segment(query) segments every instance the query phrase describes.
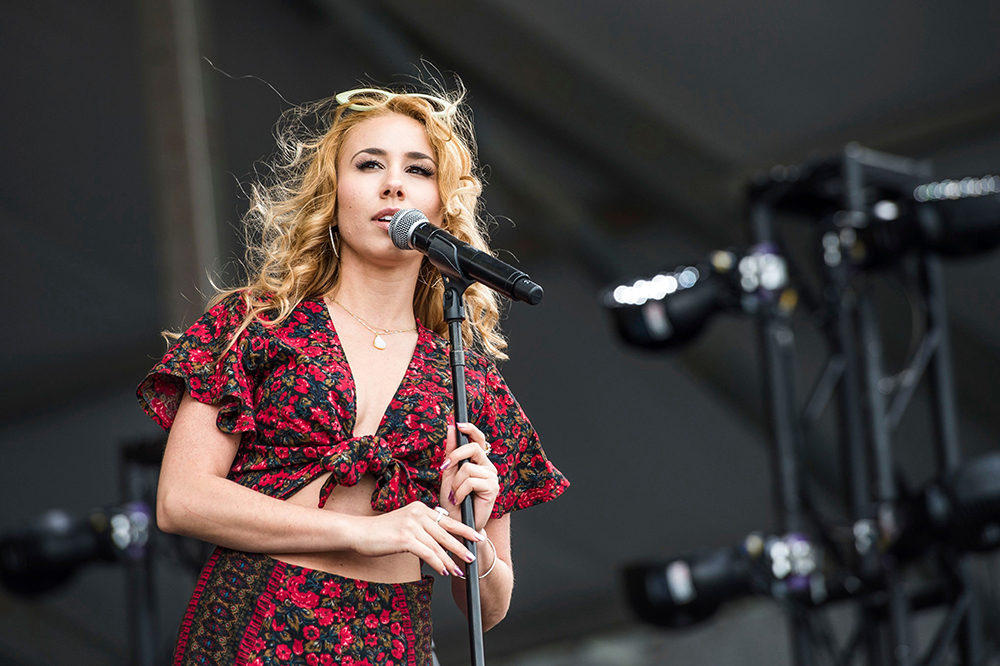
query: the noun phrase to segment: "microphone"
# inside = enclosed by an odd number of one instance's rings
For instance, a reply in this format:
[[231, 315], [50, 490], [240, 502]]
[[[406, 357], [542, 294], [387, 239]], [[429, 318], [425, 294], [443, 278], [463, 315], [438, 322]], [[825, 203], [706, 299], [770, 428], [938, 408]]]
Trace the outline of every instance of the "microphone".
[[543, 296], [543, 288], [530, 280], [527, 274], [460, 240], [443, 230], [431, 224], [425, 215], [417, 209], [404, 209], [396, 212], [392, 217], [388, 230], [394, 245], [401, 250], [416, 250], [422, 253], [445, 275], [453, 279], [479, 282], [513, 299], [534, 305], [540, 302]]

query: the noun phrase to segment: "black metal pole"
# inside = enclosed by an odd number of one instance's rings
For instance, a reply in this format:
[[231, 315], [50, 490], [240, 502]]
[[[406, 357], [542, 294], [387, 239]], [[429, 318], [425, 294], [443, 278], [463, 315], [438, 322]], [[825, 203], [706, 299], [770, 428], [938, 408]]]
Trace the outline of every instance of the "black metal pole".
[[[827, 313], [825, 333], [833, 355], [841, 359], [842, 369], [837, 388], [837, 408], [839, 419], [840, 459], [850, 517], [855, 526], [855, 549], [858, 559], [858, 567], [863, 577], [876, 577], [880, 571], [875, 533], [874, 514], [870, 488], [863, 405], [860, 395], [862, 369], [855, 332], [856, 299], [850, 287], [850, 263], [839, 251], [824, 257], [827, 267], [825, 273], [825, 305]], [[858, 609], [858, 623], [866, 629], [862, 633], [868, 666], [880, 666], [884, 665], [881, 612], [870, 599], [863, 599]], [[836, 235], [837, 231], [828, 231], [827, 236]]]
[[776, 488], [776, 505], [778, 510], [779, 528], [782, 532], [802, 532], [803, 526], [799, 474], [798, 445], [798, 427], [794, 383], [794, 335], [786, 322], [770, 314], [763, 316], [760, 326], [760, 333], [763, 355], [766, 365], [766, 394], [771, 405], [772, 436], [774, 440], [772, 454]]
[[[773, 442], [772, 459], [775, 487], [775, 498], [779, 527], [782, 532], [800, 532], [803, 528], [799, 473], [799, 443], [800, 437], [799, 411], [795, 389], [795, 372], [794, 337], [787, 315], [781, 312], [778, 304], [763, 304], [759, 311], [758, 322], [759, 339], [765, 366], [764, 385], [765, 395], [770, 408], [770, 420]], [[751, 229], [756, 243], [773, 241], [773, 222], [770, 209], [765, 203], [755, 203], [751, 209]]]
[[[844, 149], [841, 172], [845, 226], [831, 232], [837, 234], [840, 262], [830, 273], [837, 281], [839, 303], [833, 306], [838, 310], [837, 335], [847, 357], [841, 409], [848, 432], [846, 457], [852, 501], [856, 508], [855, 527], [867, 524], [874, 527], [874, 505], [868, 485], [873, 481], [867, 469], [873, 464], [877, 496], [881, 501], [885, 483], [895, 483], [890, 470], [886, 476], [880, 466], [889, 454], [884, 405], [872, 403], [882, 396], [876, 390], [881, 371], [881, 345], [874, 328], [875, 340], [866, 337], [873, 332], [864, 316], [860, 314], [861, 304], [850, 283], [852, 275], [849, 254], [854, 247], [850, 240], [862, 220], [866, 220], [865, 179], [866, 173], [857, 145], [849, 145]], [[873, 574], [883, 570], [888, 596], [888, 623], [877, 609], [872, 599], [866, 599], [861, 608], [863, 621], [873, 627], [867, 642], [867, 660], [870, 666], [880, 666], [885, 663], [885, 646], [888, 641], [888, 660], [897, 666], [909, 665], [911, 659], [906, 638], [907, 600], [894, 572], [885, 572], [880, 565], [874, 540], [857, 541], [860, 568], [863, 573]], [[874, 366], [869, 355], [869, 343], [876, 344], [878, 359]], [[870, 443], [874, 455], [870, 456], [865, 443]], [[860, 397], [864, 395], [870, 400], [866, 406]], [[865, 427], [866, 407], [869, 420]], [[862, 386], [870, 389], [862, 393]]]
[[[451, 345], [450, 360], [452, 375], [454, 408], [453, 412], [455, 424], [468, 422], [468, 406], [465, 377], [465, 356], [462, 334], [462, 325], [465, 319], [464, 302], [464, 292], [471, 283], [467, 281], [443, 277], [445, 288], [443, 298], [444, 318], [448, 325]], [[473, 562], [465, 564], [467, 611], [469, 627], [471, 658], [473, 666], [485, 665], [478, 567], [478, 554], [476, 541], [464, 540], [465, 545], [477, 559]], [[463, 522], [475, 530], [475, 520], [472, 493], [464, 498], [461, 508]], [[461, 446], [468, 442], [466, 435], [456, 428], [457, 445]]]
[[[129, 663], [133, 666], [155, 666], [157, 662], [158, 638], [158, 624], [151, 543], [140, 544], [125, 563], [127, 596], [129, 637]], [[153, 490], [148, 481], [143, 465], [137, 454], [138, 447], [125, 446], [122, 450], [120, 462], [120, 481], [122, 489], [123, 508], [134, 507], [137, 513], [151, 514], [149, 507], [153, 506]]]
[[[764, 393], [770, 408], [770, 419], [772, 434], [772, 460], [774, 484], [774, 498], [778, 515], [779, 530], [785, 533], [803, 531], [803, 519], [799, 478], [800, 466], [799, 459], [801, 432], [795, 386], [796, 372], [794, 338], [787, 313], [783, 313], [777, 304], [765, 304], [758, 313], [758, 337], [764, 363]], [[792, 606], [789, 610], [793, 663], [797, 666], [811, 666], [815, 661], [810, 628], [809, 610]], [[772, 212], [766, 203], [758, 202], [751, 205], [750, 214], [751, 233], [756, 243], [773, 242], [773, 223]]]
[[[855, 548], [862, 577], [877, 577], [881, 570], [878, 558], [874, 517], [870, 489], [863, 406], [860, 393], [862, 371], [860, 366], [858, 345], [855, 336], [855, 320], [856, 298], [849, 288], [850, 270], [847, 260], [842, 257], [835, 263], [833, 255], [826, 270], [826, 306], [828, 314], [825, 333], [832, 353], [842, 359], [843, 368], [837, 389], [837, 408], [839, 419], [840, 459], [850, 516], [855, 528]], [[863, 637], [867, 666], [881, 666], [885, 663], [881, 612], [871, 598], [862, 599], [857, 610], [859, 624], [864, 627]]]
[[838, 387], [837, 406], [840, 421], [841, 463], [847, 491], [847, 498], [852, 520], [868, 520], [874, 517], [870, 493], [866, 451], [863, 412], [859, 391], [861, 385], [858, 349], [854, 337], [853, 319], [855, 300], [848, 287], [848, 266], [844, 262], [828, 270], [829, 289], [828, 293], [830, 300], [827, 304], [830, 312], [827, 335], [833, 353], [843, 359], [843, 370]]
[[[934, 407], [933, 413], [936, 438], [936, 452], [939, 470], [946, 474], [957, 469], [960, 464], [960, 447], [958, 433], [958, 417], [948, 331], [941, 264], [938, 255], [926, 254], [921, 257], [920, 266], [921, 281], [927, 304], [927, 331], [939, 331], [939, 342], [927, 370]], [[964, 616], [958, 629], [957, 640], [962, 666], [975, 666], [983, 660], [982, 629], [979, 606], [974, 601], [967, 605]], [[973, 580], [969, 556], [956, 555], [953, 561], [944, 562], [945, 566], [956, 569], [955, 574], [963, 595], [968, 594], [973, 590]], [[928, 210], [922, 215], [934, 215], [933, 211]]]
[[[877, 386], [883, 377], [882, 362], [882, 344], [874, 309], [869, 297], [864, 295], [859, 298], [859, 305], [857, 313], [865, 375], [866, 398], [875, 474], [876, 499], [881, 510], [891, 511], [898, 498], [890, 436], [886, 418], [886, 399]], [[898, 572], [889, 559], [884, 563], [886, 590], [889, 596], [889, 633], [891, 641], [891, 659], [894, 666], [909, 666], [915, 662], [909, 634], [910, 605]]]
[[940, 258], [935, 255], [925, 254], [921, 259], [921, 281], [926, 301], [927, 331], [939, 331], [939, 341], [927, 370], [934, 404], [934, 425], [936, 433], [936, 455], [939, 469], [947, 474], [959, 468], [961, 458], [958, 431], [957, 409], [945, 304]]
[[873, 448], [872, 455], [875, 471], [875, 483], [877, 502], [881, 505], [890, 505], [897, 500], [897, 492], [895, 480], [890, 436], [885, 417], [886, 413], [885, 397], [879, 389], [878, 384], [883, 377], [882, 362], [882, 345], [873, 305], [867, 295], [859, 297], [859, 305], [857, 313], [864, 365], [865, 389], [868, 416]]
[[[836, 300], [831, 305], [834, 312], [836, 343], [845, 359], [846, 365], [840, 396], [840, 411], [845, 429], [845, 471], [849, 486], [850, 505], [854, 513], [854, 521], [874, 518], [868, 472], [869, 460], [866, 455], [864, 413], [860, 397], [863, 380], [862, 350], [858, 350], [855, 314], [857, 307], [857, 296], [851, 288], [851, 264], [849, 256], [850, 248], [844, 246], [842, 239], [845, 231], [849, 237], [854, 231], [853, 227], [834, 228], [824, 235], [824, 246], [828, 241], [835, 241], [837, 249], [834, 261], [827, 261], [829, 277], [834, 287], [831, 294]], [[865, 216], [863, 169], [849, 145], [844, 152], [841, 173], [843, 184], [843, 206], [846, 213], [843, 218], [849, 220], [855, 215]]]

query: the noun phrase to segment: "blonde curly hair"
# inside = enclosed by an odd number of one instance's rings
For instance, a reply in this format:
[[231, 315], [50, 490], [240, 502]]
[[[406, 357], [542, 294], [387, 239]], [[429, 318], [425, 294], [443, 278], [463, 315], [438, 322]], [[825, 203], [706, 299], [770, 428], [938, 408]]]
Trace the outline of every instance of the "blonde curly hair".
[[[241, 292], [246, 305], [246, 316], [230, 343], [256, 319], [270, 326], [284, 320], [301, 301], [331, 292], [339, 280], [339, 258], [331, 246], [330, 229], [336, 218], [338, 177], [337, 166], [343, 144], [351, 129], [368, 119], [389, 114], [400, 114], [421, 122], [433, 147], [445, 230], [478, 249], [490, 252], [480, 206], [481, 183], [476, 162], [476, 146], [470, 114], [463, 105], [464, 89], [445, 95], [435, 92], [452, 106], [444, 114], [423, 97], [405, 91], [376, 90], [392, 94], [363, 93], [340, 105], [334, 97], [298, 107], [283, 114], [277, 133], [278, 150], [270, 165], [272, 180], [251, 186], [251, 206], [246, 216], [248, 284], [219, 292], [210, 302], [210, 307], [231, 294]], [[473, 284], [466, 293], [466, 320], [463, 326], [463, 340], [494, 359], [506, 359], [506, 341], [499, 328], [501, 297], [483, 285]], [[447, 331], [442, 308], [444, 287], [440, 272], [425, 258], [421, 266], [413, 304], [415, 316], [427, 327], [443, 336]], [[349, 108], [360, 103], [364, 110]]]

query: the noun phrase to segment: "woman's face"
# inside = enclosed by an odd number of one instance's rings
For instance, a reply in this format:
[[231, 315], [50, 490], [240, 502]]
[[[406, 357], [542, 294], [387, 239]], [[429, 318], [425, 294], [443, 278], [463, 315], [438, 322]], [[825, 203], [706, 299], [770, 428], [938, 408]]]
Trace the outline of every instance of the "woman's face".
[[396, 263], [405, 258], [419, 263], [420, 254], [400, 251], [393, 245], [387, 231], [390, 218], [399, 209], [414, 208], [421, 210], [433, 224], [440, 226], [443, 221], [434, 152], [423, 126], [415, 119], [397, 113], [369, 118], [349, 130], [341, 149], [338, 166], [337, 221], [341, 235], [341, 253], [352, 253], [375, 263], [391, 262]]

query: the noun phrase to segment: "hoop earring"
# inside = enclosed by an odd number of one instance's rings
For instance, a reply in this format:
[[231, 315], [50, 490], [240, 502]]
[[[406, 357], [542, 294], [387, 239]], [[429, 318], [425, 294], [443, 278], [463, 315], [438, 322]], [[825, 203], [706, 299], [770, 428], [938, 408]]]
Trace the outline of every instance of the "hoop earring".
[[333, 231], [336, 225], [331, 225], [328, 229], [329, 234], [331, 242], [331, 246], [336, 257], [339, 261], [339, 251], [334, 235]]

